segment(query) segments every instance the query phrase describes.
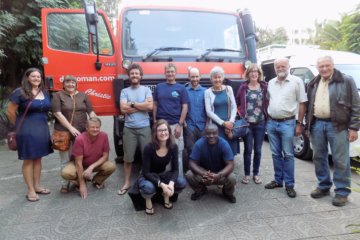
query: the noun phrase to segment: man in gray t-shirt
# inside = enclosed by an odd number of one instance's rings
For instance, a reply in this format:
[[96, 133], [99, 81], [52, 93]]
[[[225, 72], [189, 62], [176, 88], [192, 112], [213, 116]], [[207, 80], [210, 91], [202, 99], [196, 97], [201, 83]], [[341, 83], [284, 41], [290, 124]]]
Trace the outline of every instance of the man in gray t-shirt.
[[124, 157], [124, 184], [117, 193], [120, 195], [124, 195], [131, 186], [130, 181], [132, 165], [137, 147], [139, 146], [142, 154], [145, 144], [151, 141], [151, 132], [148, 112], [152, 111], [153, 107], [153, 99], [151, 91], [148, 87], [142, 86], [139, 84], [143, 75], [143, 71], [140, 65], [136, 64], [132, 64], [127, 70], [130, 82], [130, 86], [122, 90], [120, 96], [120, 107], [121, 111], [125, 116], [125, 125], [122, 138], [127, 140], [123, 141]]

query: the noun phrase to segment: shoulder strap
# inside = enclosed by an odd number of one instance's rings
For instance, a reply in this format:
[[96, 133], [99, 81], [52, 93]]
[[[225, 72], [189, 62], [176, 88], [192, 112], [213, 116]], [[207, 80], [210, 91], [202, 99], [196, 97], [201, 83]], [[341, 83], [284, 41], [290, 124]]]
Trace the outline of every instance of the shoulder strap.
[[29, 109], [29, 108], [33, 101], [37, 96], [40, 92], [40, 89], [37, 94], [33, 97], [27, 105], [25, 110], [16, 129], [16, 133], [18, 133], [18, 131], [19, 131], [21, 127], [25, 117]]
[[70, 125], [72, 125], [72, 123], [74, 116], [76, 106], [75, 101], [75, 96], [74, 94], [73, 103], [73, 109], [70, 122]]

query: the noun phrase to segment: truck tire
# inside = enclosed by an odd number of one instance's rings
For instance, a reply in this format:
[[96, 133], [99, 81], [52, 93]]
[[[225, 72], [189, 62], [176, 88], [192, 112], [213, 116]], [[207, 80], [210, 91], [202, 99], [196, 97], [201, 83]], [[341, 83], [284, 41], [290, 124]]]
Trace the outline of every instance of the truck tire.
[[294, 156], [297, 158], [304, 160], [308, 160], [312, 159], [312, 150], [310, 144], [310, 142], [307, 136], [306, 137], [303, 130], [303, 133], [299, 136], [294, 138]]
[[116, 155], [115, 162], [118, 163], [123, 163], [123, 156], [124, 156], [122, 140], [122, 129], [120, 130], [118, 130], [122, 127], [123, 128], [123, 124], [122, 124], [118, 121], [116, 116], [114, 116], [113, 135], [114, 146]]

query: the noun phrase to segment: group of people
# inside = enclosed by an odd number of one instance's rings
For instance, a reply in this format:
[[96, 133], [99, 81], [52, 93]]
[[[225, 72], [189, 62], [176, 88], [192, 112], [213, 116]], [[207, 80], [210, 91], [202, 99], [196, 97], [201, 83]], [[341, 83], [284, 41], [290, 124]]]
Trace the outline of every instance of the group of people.
[[[155, 213], [152, 202], [153, 195], [162, 193], [164, 209], [172, 209], [171, 199], [189, 184], [194, 191], [190, 200], [198, 200], [206, 193], [208, 185], [216, 185], [222, 189], [223, 196], [231, 203], [237, 202], [234, 193], [237, 180], [234, 174], [234, 156], [240, 152], [239, 139], [233, 137], [234, 122], [238, 118], [245, 118], [249, 124], [247, 134], [243, 137], [244, 145], [244, 173], [241, 182], [247, 185], [251, 178], [251, 165], [253, 182], [261, 185], [260, 170], [262, 144], [267, 130], [273, 161], [274, 179], [265, 185], [266, 190], [285, 187], [287, 195], [292, 198], [296, 197], [295, 184], [293, 142], [293, 137], [305, 132], [311, 139], [314, 153], [313, 158], [318, 185], [310, 195], [314, 198], [319, 198], [329, 195], [333, 182], [335, 186], [335, 196], [331, 203], [336, 206], [344, 206], [349, 198], [351, 177], [349, 151], [349, 143], [357, 139], [357, 132], [360, 127], [360, 99], [353, 79], [343, 74], [334, 68], [333, 59], [329, 56], [318, 58], [317, 65], [319, 73], [307, 86], [307, 92], [301, 79], [289, 73], [290, 66], [288, 58], [279, 58], [275, 60], [274, 65], [276, 76], [267, 83], [263, 81], [263, 72], [257, 64], [250, 64], [245, 71], [245, 82], [241, 84], [235, 97], [232, 87], [224, 84], [225, 74], [221, 67], [214, 67], [210, 73], [211, 87], [207, 89], [200, 85], [201, 74], [198, 68], [189, 67], [189, 82], [186, 86], [176, 82], [176, 66], [171, 63], [166, 64], [164, 69], [166, 81], [158, 84], [153, 93], [148, 87], [141, 85], [143, 71], [140, 65], [134, 63], [127, 69], [130, 85], [122, 90], [120, 96], [120, 108], [125, 117], [125, 124], [123, 133], [124, 163], [124, 182], [118, 191], [119, 195], [125, 195], [132, 186], [136, 185], [146, 204], [145, 214], [151, 215]], [[94, 186], [99, 189], [103, 188], [105, 180], [115, 171], [115, 166], [109, 159], [109, 144], [107, 134], [100, 131], [101, 121], [96, 115], [86, 94], [77, 91], [76, 78], [67, 75], [63, 82], [63, 90], [56, 93], [51, 101], [43, 86], [41, 71], [32, 67], [25, 72], [21, 86], [12, 93], [8, 109], [8, 115], [11, 122], [18, 125], [25, 110], [28, 110], [17, 136], [19, 160], [23, 160], [22, 172], [28, 188], [27, 198], [30, 202], [39, 200], [39, 194], [49, 194], [50, 190], [40, 185], [41, 158], [52, 153], [50, 133], [47, 122], [48, 112], [51, 108], [56, 119], [54, 129], [70, 131], [72, 138], [72, 143], [68, 151], [60, 151], [62, 184], [60, 191], [64, 193], [69, 191], [70, 183], [75, 183], [83, 199], [87, 197], [87, 181], [91, 181]], [[139, 148], [142, 155], [142, 169], [135, 183], [131, 184], [132, 164]], [[328, 142], [330, 145], [334, 167], [333, 179], [331, 176], [328, 160]], [[183, 164], [183, 155], [189, 160], [188, 169]], [[149, 112], [151, 111], [154, 123], [151, 129]]]

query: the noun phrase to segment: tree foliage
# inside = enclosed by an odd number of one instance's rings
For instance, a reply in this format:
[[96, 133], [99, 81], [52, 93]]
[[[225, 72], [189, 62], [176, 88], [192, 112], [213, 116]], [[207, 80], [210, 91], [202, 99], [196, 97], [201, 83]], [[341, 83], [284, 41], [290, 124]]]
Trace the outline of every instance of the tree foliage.
[[271, 29], [265, 28], [266, 29], [260, 28], [257, 29], [259, 42], [258, 40], [257, 47], [259, 48], [272, 44], [286, 44], [289, 38], [288, 37], [286, 31], [286, 29], [282, 27], [280, 27], [275, 29]]
[[319, 24], [315, 24], [317, 30], [317, 34], [314, 42], [324, 49], [337, 50], [349, 51], [354, 52], [360, 54], [360, 4], [358, 7], [351, 13], [343, 15], [340, 21], [325, 21]]
[[17, 86], [19, 83], [19, 76], [23, 70], [31, 66], [42, 68], [42, 64], [41, 57], [42, 57], [41, 22], [41, 8], [71, 8], [73, 4], [83, 2], [80, 0], [74, 1], [62, 0], [24, 0], [20, 1], [6, 0], [0, 0], [0, 4], [2, 11], [0, 11], [0, 85], [5, 85], [13, 87]]

